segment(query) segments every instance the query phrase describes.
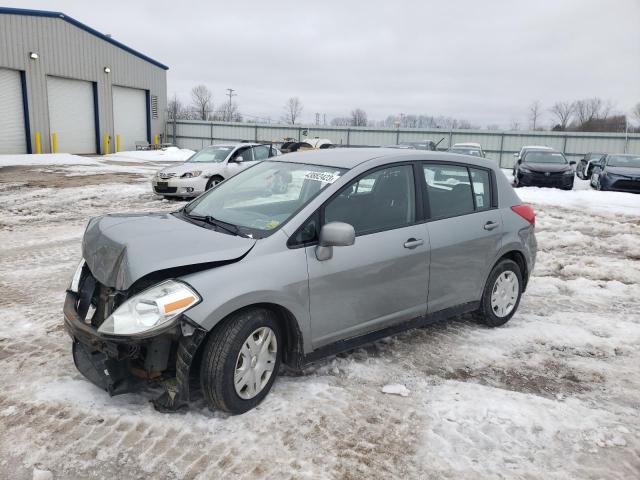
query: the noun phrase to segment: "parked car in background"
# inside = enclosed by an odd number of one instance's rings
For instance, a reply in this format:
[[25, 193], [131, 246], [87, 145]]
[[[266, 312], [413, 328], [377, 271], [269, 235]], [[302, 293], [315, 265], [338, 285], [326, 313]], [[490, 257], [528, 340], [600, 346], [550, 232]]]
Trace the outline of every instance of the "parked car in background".
[[444, 138], [444, 137], [439, 141], [437, 143], [431, 140], [427, 140], [412, 142], [406, 142], [402, 144], [408, 145], [417, 150], [424, 150], [433, 151], [437, 150], [437, 147]]
[[553, 187], [571, 190], [574, 184], [574, 175], [573, 166], [577, 162], [573, 161], [569, 162], [561, 152], [557, 152], [547, 148], [543, 149], [533, 149], [529, 148], [523, 154], [522, 158], [516, 161], [514, 177], [514, 186], [518, 187], [525, 186]]
[[294, 140], [289, 139], [282, 144], [281, 149], [283, 153], [288, 153], [300, 151], [305, 151], [309, 150], [322, 149], [335, 148], [336, 146], [331, 140], [327, 139], [323, 139], [317, 137], [313, 138], [309, 138], [299, 142]]
[[281, 154], [272, 144], [246, 143], [213, 144], [197, 152], [183, 163], [166, 167], [155, 174], [151, 182], [154, 193], [168, 197], [194, 197], [245, 169], [259, 162]]
[[640, 155], [634, 154], [609, 154], [594, 165], [590, 183], [593, 188], [600, 190], [618, 191], [636, 193], [640, 193]]
[[[175, 213], [107, 215], [90, 220], [84, 235], [81, 261], [65, 296], [64, 315], [76, 367], [91, 381], [111, 394], [123, 393], [148, 380], [165, 382], [167, 391], [155, 401], [156, 408], [174, 410], [188, 403], [190, 382], [199, 378], [202, 393], [210, 408], [240, 414], [254, 407], [268, 394], [282, 363], [298, 369], [312, 361], [398, 332], [469, 312], [491, 327], [503, 325], [515, 314], [536, 260], [535, 212], [520, 200], [496, 163], [484, 159], [446, 153], [347, 148], [289, 154], [259, 163], [211, 189]], [[274, 194], [272, 178], [285, 170], [291, 179], [286, 195]]]
[[324, 139], [316, 137], [317, 138], [310, 138], [303, 140], [305, 141], [300, 142], [297, 150], [300, 151], [319, 149], [336, 148], [332, 141], [328, 139]]
[[536, 146], [530, 145], [528, 146], [523, 146], [519, 152], [513, 154], [516, 161], [517, 163], [517, 160], [521, 159], [528, 150], [549, 150], [549, 151], [553, 150], [553, 148], [546, 146]]
[[449, 148], [448, 152], [469, 155], [476, 156], [484, 158], [485, 154], [480, 144], [468, 142], [469, 143], [457, 143]]
[[581, 179], [585, 180], [589, 180], [593, 172], [593, 168], [594, 164], [597, 164], [607, 155], [603, 153], [588, 153], [577, 163], [576, 170], [576, 176]]

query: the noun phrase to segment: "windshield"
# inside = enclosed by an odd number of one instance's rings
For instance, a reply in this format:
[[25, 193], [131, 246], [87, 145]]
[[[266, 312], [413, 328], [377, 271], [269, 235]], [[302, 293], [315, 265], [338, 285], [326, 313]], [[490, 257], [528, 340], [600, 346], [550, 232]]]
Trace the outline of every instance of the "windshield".
[[187, 162], [215, 163], [219, 163], [225, 160], [234, 147], [230, 146], [210, 146], [201, 150], [188, 159]]
[[525, 154], [524, 161], [526, 163], [553, 164], [566, 164], [567, 162], [563, 154], [557, 152], [535, 151], [530, 151]]
[[613, 167], [640, 168], [640, 156], [634, 155], [613, 155], [608, 158], [607, 165]]
[[344, 173], [344, 169], [303, 164], [269, 161], [265, 161], [232, 177], [218, 186], [202, 195], [186, 206], [184, 212], [189, 216], [208, 217], [243, 228], [250, 234], [259, 237], [267, 236], [270, 232], [286, 221], [320, 192], [338, 179]]

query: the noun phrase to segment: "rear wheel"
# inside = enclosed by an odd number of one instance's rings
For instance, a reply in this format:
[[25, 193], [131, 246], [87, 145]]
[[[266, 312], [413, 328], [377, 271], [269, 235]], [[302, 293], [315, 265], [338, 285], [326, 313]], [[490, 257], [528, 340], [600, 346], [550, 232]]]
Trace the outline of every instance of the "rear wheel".
[[480, 307], [475, 314], [476, 318], [491, 327], [496, 327], [505, 324], [515, 313], [518, 307], [521, 296], [523, 283], [521, 270], [517, 263], [508, 259], [503, 259], [495, 265], [488, 278], [484, 290]]
[[239, 312], [230, 316], [220, 328], [213, 332], [205, 347], [202, 360], [200, 376], [202, 390], [210, 408], [221, 410], [235, 414], [241, 414], [253, 408], [261, 402], [268, 393], [277, 375], [280, 364], [282, 343], [279, 326], [273, 313], [265, 309], [258, 308]]

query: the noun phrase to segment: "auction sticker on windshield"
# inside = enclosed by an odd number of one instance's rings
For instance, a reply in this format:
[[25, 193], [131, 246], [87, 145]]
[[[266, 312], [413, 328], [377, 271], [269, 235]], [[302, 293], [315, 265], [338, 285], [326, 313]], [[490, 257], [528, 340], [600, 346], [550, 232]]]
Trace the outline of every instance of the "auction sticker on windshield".
[[312, 180], [319, 181], [325, 183], [334, 183], [340, 176], [340, 172], [315, 172], [307, 172], [304, 177], [305, 180]]

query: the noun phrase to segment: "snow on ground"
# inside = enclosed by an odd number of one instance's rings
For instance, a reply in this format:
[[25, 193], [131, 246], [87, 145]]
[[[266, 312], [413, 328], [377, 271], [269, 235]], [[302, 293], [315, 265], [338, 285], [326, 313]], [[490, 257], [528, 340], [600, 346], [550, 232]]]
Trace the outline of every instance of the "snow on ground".
[[96, 159], [63, 153], [58, 154], [36, 154], [30, 155], [26, 154], [6, 155], [0, 155], [0, 167], [13, 166], [25, 166], [48, 165], [96, 165]]
[[[82, 169], [83, 176], [56, 177], [59, 166], [39, 169], [38, 174], [57, 178], [53, 182], [28, 183], [29, 168], [7, 181], [0, 169], [0, 312], [0, 478], [31, 479], [36, 471], [51, 471], [55, 479], [96, 478], [151, 478], [166, 479], [253, 478], [562, 479], [627, 479], [640, 478], [640, 213], [626, 196], [624, 216], [604, 211], [610, 198], [597, 191], [560, 192], [544, 189], [518, 189], [518, 194], [537, 209], [538, 263], [517, 315], [503, 328], [488, 329], [465, 318], [408, 332], [320, 362], [300, 373], [282, 372], [265, 401], [256, 409], [238, 417], [209, 411], [198, 394], [188, 410], [174, 415], [157, 413], [148, 402], [159, 392], [151, 390], [111, 398], [83, 378], [73, 366], [69, 339], [62, 326], [62, 300], [80, 255], [80, 239], [89, 217], [109, 212], [177, 209], [183, 203], [160, 200], [150, 192], [148, 179], [132, 168], [132, 174], [114, 177], [101, 173], [104, 163]], [[579, 206], [568, 199], [576, 192], [584, 196]], [[383, 394], [385, 389], [408, 392], [408, 396]]]
[[193, 155], [195, 151], [188, 149], [181, 149], [177, 147], [168, 147], [163, 149], [157, 150], [123, 151], [108, 155], [107, 158], [114, 161], [143, 162], [183, 162]]
[[[542, 205], [547, 205], [579, 209], [586, 205], [589, 210], [605, 215], [614, 215], [618, 214], [640, 216], [640, 195], [623, 192], [599, 192], [595, 195], [588, 180], [582, 180], [576, 177], [573, 190], [567, 191], [556, 189], [536, 187], [521, 187], [516, 190], [519, 197], [525, 202]], [[509, 181], [513, 181], [512, 169], [502, 169]]]

